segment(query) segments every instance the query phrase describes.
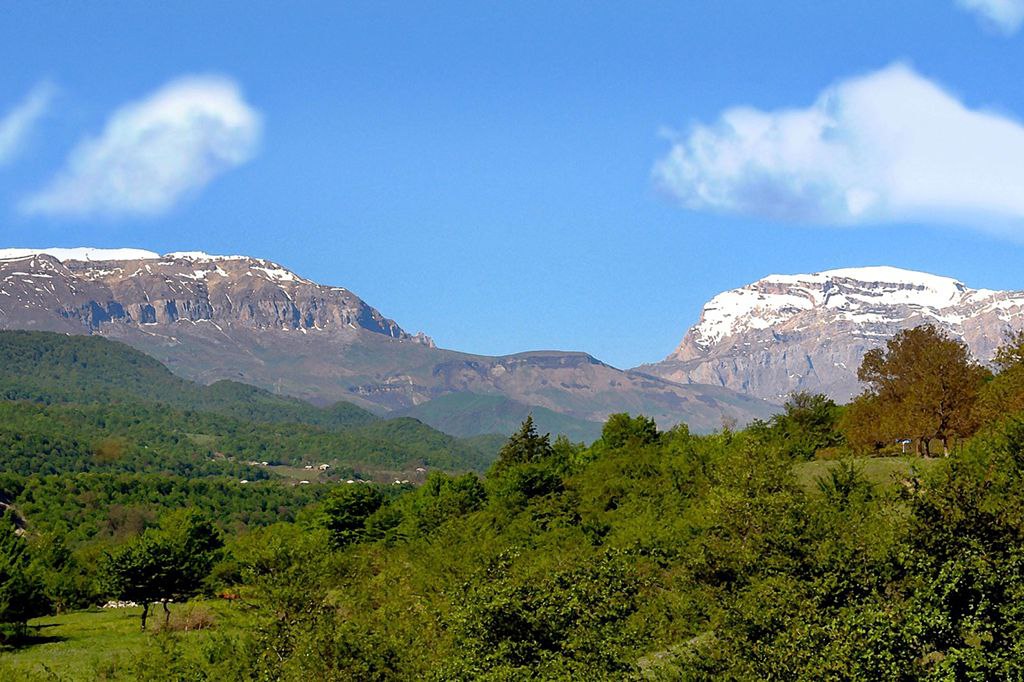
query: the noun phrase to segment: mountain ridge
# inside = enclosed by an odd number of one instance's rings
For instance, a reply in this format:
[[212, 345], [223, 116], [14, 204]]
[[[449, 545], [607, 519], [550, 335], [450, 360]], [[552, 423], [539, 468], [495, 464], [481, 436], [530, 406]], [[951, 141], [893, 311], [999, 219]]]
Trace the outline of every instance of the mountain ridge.
[[411, 334], [344, 287], [317, 284], [269, 260], [238, 256], [216, 256], [200, 252], [175, 252], [162, 255], [139, 249], [109, 250], [82, 247], [73, 249], [32, 249], [0, 250], [0, 328], [42, 330], [110, 337], [144, 351], [183, 377], [209, 384], [227, 378], [323, 405], [345, 400], [380, 413], [410, 409], [447, 394], [464, 393], [507, 397], [509, 415], [526, 407], [545, 408], [585, 422], [601, 422], [614, 412], [645, 413], [665, 427], [684, 421], [697, 431], [715, 430], [725, 421], [744, 423], [774, 413], [776, 406], [715, 386], [683, 385], [641, 372], [617, 369], [584, 352], [530, 351], [503, 356], [485, 356], [438, 348], [426, 334]]
[[1003, 291], [970, 288], [958, 279], [887, 266], [870, 266], [792, 275], [769, 275], [757, 281], [716, 295], [703, 306], [698, 322], [689, 329], [676, 349], [662, 361], [636, 368], [673, 381], [712, 383], [770, 400], [780, 400], [793, 391], [823, 392], [843, 402], [861, 391], [855, 373], [866, 350], [880, 346], [899, 330], [930, 322], [965, 342], [979, 361], [988, 362], [1008, 332], [1024, 327], [1024, 291]]

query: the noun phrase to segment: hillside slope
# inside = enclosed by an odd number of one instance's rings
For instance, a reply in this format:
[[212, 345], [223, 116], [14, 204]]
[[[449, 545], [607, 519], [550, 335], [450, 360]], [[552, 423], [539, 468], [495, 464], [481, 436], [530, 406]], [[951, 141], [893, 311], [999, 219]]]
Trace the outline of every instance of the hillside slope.
[[517, 430], [526, 417], [532, 415], [538, 432], [564, 435], [576, 442], [590, 443], [600, 436], [603, 423], [587, 421], [553, 411], [547, 408], [532, 406], [497, 395], [483, 395], [463, 392], [447, 394], [425, 403], [398, 411], [397, 414], [413, 417], [446, 433], [461, 437], [470, 437], [491, 434], [510, 434]]
[[456, 470], [485, 469], [495, 453], [461, 441], [412, 418], [383, 419], [345, 402], [322, 408], [245, 385], [225, 381], [206, 387], [175, 376], [155, 360], [121, 343], [98, 337], [80, 337], [44, 332], [0, 331], [0, 469], [33, 473], [93, 470], [96, 466], [131, 471], [172, 471], [180, 474], [209, 469], [207, 459], [221, 457], [292, 464], [327, 463], [371, 470], [410, 470], [420, 465]]

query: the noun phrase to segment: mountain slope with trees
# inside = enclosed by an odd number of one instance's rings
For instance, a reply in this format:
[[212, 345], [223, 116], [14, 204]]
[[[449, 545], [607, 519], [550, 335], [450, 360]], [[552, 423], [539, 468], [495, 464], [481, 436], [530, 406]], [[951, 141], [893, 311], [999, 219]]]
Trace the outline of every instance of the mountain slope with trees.
[[98, 337], [80, 337], [41, 332], [0, 331], [0, 422], [0, 460], [7, 471], [24, 474], [72, 471], [171, 471], [183, 475], [218, 472], [254, 478], [267, 476], [244, 462], [253, 461], [295, 465], [329, 463], [351, 471], [352, 467], [397, 470], [430, 465], [447, 469], [483, 469], [493, 454], [409, 418], [382, 419], [354, 405], [342, 403], [322, 408], [245, 385], [225, 381], [206, 387], [177, 377], [153, 359], [125, 345]]

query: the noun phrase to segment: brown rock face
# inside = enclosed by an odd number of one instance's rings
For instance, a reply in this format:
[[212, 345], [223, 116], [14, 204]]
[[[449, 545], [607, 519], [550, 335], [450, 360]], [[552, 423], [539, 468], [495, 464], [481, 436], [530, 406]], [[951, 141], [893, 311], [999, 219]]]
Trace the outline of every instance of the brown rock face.
[[239, 323], [255, 329], [364, 329], [394, 338], [413, 339], [397, 325], [344, 288], [322, 286], [299, 277], [269, 261], [248, 258], [176, 257], [113, 261], [60, 261], [46, 253], [17, 259], [0, 260], [0, 313], [8, 327], [21, 322], [75, 333], [107, 331], [109, 326], [171, 325], [183, 321], [193, 323]]
[[987, 363], [1008, 332], [1024, 327], [1024, 292], [970, 289], [957, 280], [893, 268], [879, 267], [838, 270], [808, 275], [772, 276], [741, 288], [720, 294], [706, 304], [697, 324], [688, 331], [678, 348], [663, 361], [637, 368], [673, 381], [715, 384], [777, 402], [794, 391], [822, 392], [845, 402], [862, 391], [855, 374], [866, 351], [879, 346], [899, 330], [930, 323], [965, 341], [977, 359]]

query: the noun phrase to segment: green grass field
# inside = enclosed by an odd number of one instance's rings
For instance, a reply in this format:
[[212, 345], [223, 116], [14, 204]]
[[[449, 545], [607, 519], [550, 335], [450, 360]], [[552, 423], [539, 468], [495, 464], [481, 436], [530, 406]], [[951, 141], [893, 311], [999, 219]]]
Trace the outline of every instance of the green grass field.
[[[855, 458], [855, 463], [861, 469], [868, 480], [880, 487], [895, 485], [898, 480], [908, 478], [913, 471], [924, 472], [938, 464], [942, 460], [936, 459], [926, 459], [915, 456], [895, 456], [893, 457], [875, 457]], [[817, 479], [828, 475], [829, 470], [838, 465], [838, 460], [814, 460], [796, 465], [796, 474], [799, 482], [807, 490], [817, 490]]]
[[[0, 680], [56, 680], [74, 682], [107, 679], [132, 679], [118, 673], [122, 663], [150, 647], [159, 647], [159, 638], [167, 636], [159, 631], [163, 620], [163, 611], [157, 606], [150, 610], [149, 631], [143, 632], [140, 628], [141, 608], [95, 609], [30, 620], [30, 640], [16, 647], [0, 647]], [[240, 605], [211, 601], [172, 605], [172, 623], [180, 623], [188, 613], [212, 616], [214, 628], [174, 633], [196, 645], [188, 647], [198, 655], [202, 644], [215, 631], [223, 632], [239, 628], [244, 618]]]

